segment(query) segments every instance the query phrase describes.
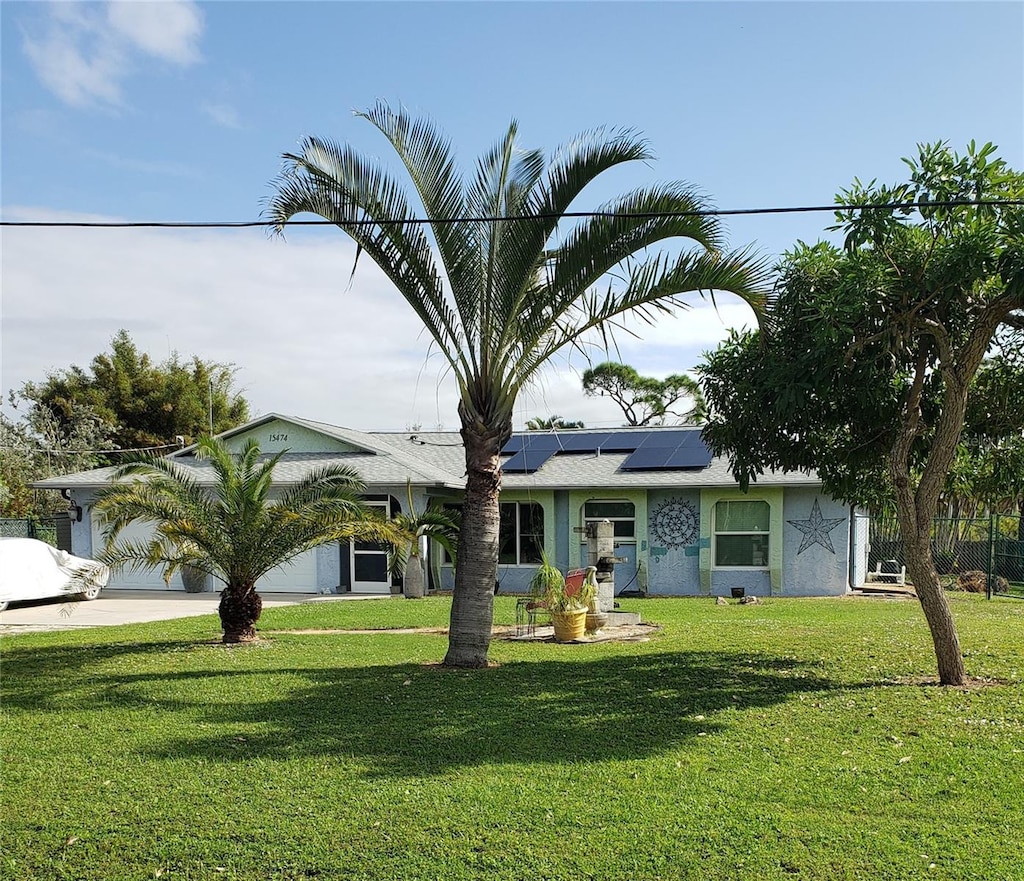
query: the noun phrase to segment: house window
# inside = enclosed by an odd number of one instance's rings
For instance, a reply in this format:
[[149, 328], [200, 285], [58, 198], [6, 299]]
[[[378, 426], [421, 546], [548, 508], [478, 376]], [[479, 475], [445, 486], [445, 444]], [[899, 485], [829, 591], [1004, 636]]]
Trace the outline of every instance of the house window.
[[608, 520], [613, 524], [614, 538], [628, 540], [635, 539], [635, 506], [632, 502], [624, 501], [607, 501], [598, 500], [584, 502], [584, 524]]
[[[508, 565], [524, 565], [539, 564], [542, 560], [542, 551], [544, 544], [544, 513], [541, 505], [533, 502], [501, 502], [500, 507], [499, 544], [499, 564]], [[444, 507], [461, 513], [461, 506], [447, 505]], [[448, 553], [444, 551], [444, 562], [450, 564], [452, 561]]]
[[770, 508], [767, 502], [742, 500], [726, 501], [716, 502], [714, 510], [714, 531], [715, 567], [768, 568]]
[[499, 548], [499, 564], [514, 565], [538, 564], [542, 562], [542, 552], [544, 544], [544, 513], [541, 505], [534, 502], [511, 502], [500, 504]]

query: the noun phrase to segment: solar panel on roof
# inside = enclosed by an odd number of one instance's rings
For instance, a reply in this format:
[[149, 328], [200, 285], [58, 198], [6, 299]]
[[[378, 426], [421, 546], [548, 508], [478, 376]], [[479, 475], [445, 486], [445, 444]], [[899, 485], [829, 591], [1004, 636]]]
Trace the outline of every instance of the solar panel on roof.
[[675, 447], [642, 447], [628, 456], [621, 466], [624, 470], [636, 470], [655, 469], [663, 467], [674, 451]]
[[622, 466], [623, 470], [639, 470], [701, 468], [709, 466], [712, 457], [710, 451], [704, 443], [699, 428], [655, 433], [650, 439], [625, 460]]
[[599, 448], [603, 448], [605, 443], [610, 436], [608, 432], [598, 433], [591, 432], [581, 433], [573, 433], [560, 435], [563, 452], [594, 452]]
[[711, 451], [699, 437], [695, 442], [682, 445], [669, 457], [665, 467], [672, 468], [705, 468], [710, 464], [713, 457]]
[[556, 453], [621, 452], [630, 454], [622, 465], [623, 470], [649, 470], [667, 468], [694, 468], [705, 467], [710, 463], [711, 455], [701, 438], [699, 429], [643, 429], [602, 432], [582, 432], [578, 431], [515, 435], [503, 446], [502, 453], [512, 455], [503, 463], [503, 469], [508, 472], [531, 473], [539, 469]]
[[530, 473], [534, 472], [544, 465], [557, 451], [553, 449], [543, 449], [539, 450], [527, 449], [516, 453], [502, 464], [502, 470], [509, 472]]
[[610, 433], [601, 448], [603, 452], [632, 452], [647, 442], [652, 433], [648, 431], [640, 432], [620, 432]]

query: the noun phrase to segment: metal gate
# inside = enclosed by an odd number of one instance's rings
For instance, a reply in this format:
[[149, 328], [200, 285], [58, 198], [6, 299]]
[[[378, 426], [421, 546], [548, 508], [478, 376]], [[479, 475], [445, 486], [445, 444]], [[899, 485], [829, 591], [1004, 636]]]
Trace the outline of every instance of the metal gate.
[[46, 517], [16, 519], [10, 518], [0, 518], [0, 537], [33, 538], [46, 542], [60, 549], [71, 552], [71, 522], [67, 513], [62, 512]]

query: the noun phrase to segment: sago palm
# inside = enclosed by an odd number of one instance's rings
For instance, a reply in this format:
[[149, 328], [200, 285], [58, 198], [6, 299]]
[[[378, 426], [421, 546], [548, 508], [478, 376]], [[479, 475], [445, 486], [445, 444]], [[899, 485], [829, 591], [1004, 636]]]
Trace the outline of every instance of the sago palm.
[[[633, 312], [652, 322], [661, 313], [685, 306], [678, 296], [687, 292], [725, 290], [758, 304], [764, 284], [764, 265], [745, 252], [723, 254], [723, 237], [716, 219], [692, 213], [705, 206], [690, 186], [676, 183], [635, 190], [604, 206], [600, 215], [578, 220], [556, 237], [558, 224], [582, 190], [603, 172], [624, 163], [650, 159], [647, 143], [629, 131], [593, 132], [575, 139], [546, 162], [542, 151], [519, 149], [514, 121], [497, 144], [480, 158], [471, 177], [459, 173], [451, 145], [433, 125], [379, 103], [363, 116], [387, 138], [405, 167], [429, 225], [418, 222], [416, 208], [402, 184], [377, 162], [347, 146], [314, 137], [304, 138], [297, 153], [289, 153], [265, 210], [270, 225], [280, 232], [297, 213], [315, 213], [338, 226], [383, 270], [420, 318], [451, 367], [459, 392], [458, 408], [467, 469], [459, 552], [446, 665], [485, 666], [490, 642], [498, 551], [500, 451], [512, 432], [513, 408], [518, 394], [554, 354], [593, 332], [604, 334], [618, 316]], [[691, 246], [668, 253], [646, 253], [653, 245], [678, 238]]]
[[[94, 507], [105, 526], [105, 547], [100, 559], [117, 570], [130, 566], [161, 568], [167, 581], [182, 567], [195, 568], [225, 583], [218, 608], [226, 644], [255, 639], [255, 624], [261, 614], [262, 600], [256, 590], [259, 579], [273, 569], [322, 544], [352, 538], [387, 541], [395, 537], [390, 527], [361, 502], [362, 481], [350, 467], [328, 466], [311, 473], [300, 482], [284, 491], [278, 500], [270, 500], [274, 468], [284, 453], [263, 457], [256, 441], [249, 441], [240, 453], [232, 453], [220, 440], [203, 437], [196, 446], [196, 460], [209, 462], [213, 473], [212, 486], [199, 482], [193, 472], [171, 458], [153, 458], [128, 463], [115, 470], [112, 484], [100, 492]], [[134, 520], [153, 524], [150, 540], [118, 541], [119, 533]]]

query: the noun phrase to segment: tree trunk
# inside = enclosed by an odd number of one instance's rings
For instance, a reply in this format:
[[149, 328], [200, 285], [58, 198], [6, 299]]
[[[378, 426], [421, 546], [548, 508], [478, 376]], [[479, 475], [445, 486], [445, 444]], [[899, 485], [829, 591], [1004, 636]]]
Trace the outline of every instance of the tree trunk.
[[410, 554], [406, 564], [403, 580], [403, 593], [406, 599], [416, 599], [423, 598], [425, 592], [424, 587], [424, 577], [422, 559], [418, 554]]
[[462, 432], [467, 465], [467, 477], [459, 539], [455, 586], [450, 620], [449, 647], [443, 665], [464, 668], [487, 667], [493, 620], [493, 597], [497, 569], [500, 513], [499, 500], [501, 478], [500, 450], [510, 431], [491, 431], [469, 424], [460, 405], [463, 422]]
[[[963, 353], [959, 361], [961, 371], [947, 367], [941, 370], [943, 381], [942, 407], [934, 424], [931, 446], [916, 484], [913, 479], [912, 452], [915, 441], [923, 431], [921, 406], [922, 392], [928, 372], [929, 351], [925, 347], [919, 354], [914, 379], [904, 403], [904, 418], [898, 428], [888, 459], [908, 569], [930, 630], [941, 684], [959, 686], [966, 682], [966, 673], [957, 631], [947, 598], [939, 581], [931, 550], [931, 532], [941, 492], [953, 460], [962, 430], [969, 383], [985, 351], [982, 346], [968, 357]], [[945, 354], [945, 364], [957, 363], [943, 337], [937, 340], [937, 346]]]
[[218, 610], [223, 630], [223, 643], [230, 644], [248, 642], [256, 639], [255, 623], [260, 617], [262, 609], [262, 598], [255, 590], [254, 585], [236, 585], [228, 584], [222, 592]]
[[908, 521], [901, 510], [900, 516], [907, 566], [930, 630], [941, 684], [959, 686], [966, 682], [966, 673], [961, 648], [955, 623], [948, 601], [937, 574], [931, 552], [930, 520], [923, 529], [914, 521]]

